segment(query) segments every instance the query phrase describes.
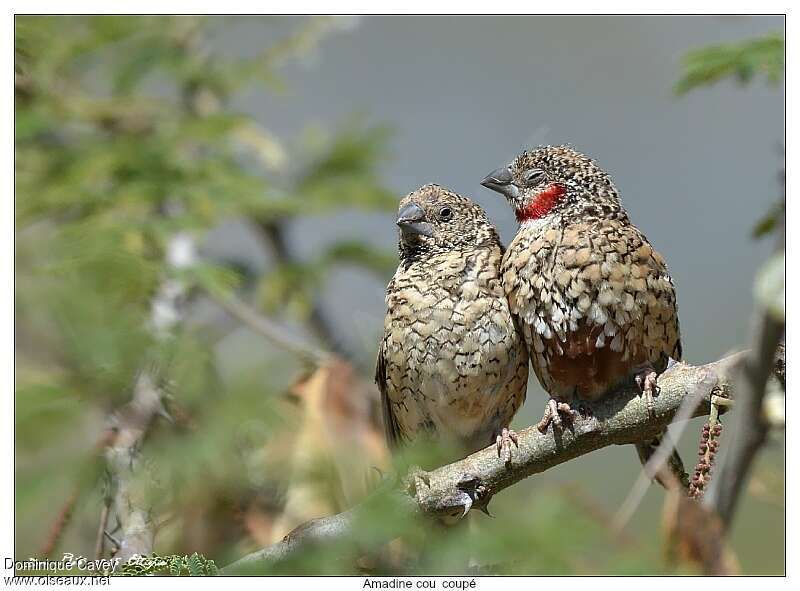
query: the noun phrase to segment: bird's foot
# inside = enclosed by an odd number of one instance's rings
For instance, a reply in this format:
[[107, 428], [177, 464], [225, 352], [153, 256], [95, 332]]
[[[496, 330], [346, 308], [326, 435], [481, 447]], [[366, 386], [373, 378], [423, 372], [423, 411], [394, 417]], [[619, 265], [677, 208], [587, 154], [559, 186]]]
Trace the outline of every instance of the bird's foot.
[[503, 458], [504, 463], [507, 465], [511, 465], [512, 455], [512, 442], [518, 449], [518, 436], [516, 432], [504, 427], [501, 432], [501, 433], [496, 436], [496, 446], [498, 458]]
[[551, 398], [548, 402], [541, 420], [536, 426], [541, 433], [545, 433], [552, 422], [554, 429], [563, 429], [562, 414], [568, 422], [572, 422], [577, 411], [573, 411], [569, 404]]
[[657, 378], [657, 374], [655, 370], [652, 366], [648, 365], [638, 369], [634, 377], [636, 383], [644, 396], [648, 412], [648, 414], [651, 418], [655, 416], [655, 398], [658, 394]]

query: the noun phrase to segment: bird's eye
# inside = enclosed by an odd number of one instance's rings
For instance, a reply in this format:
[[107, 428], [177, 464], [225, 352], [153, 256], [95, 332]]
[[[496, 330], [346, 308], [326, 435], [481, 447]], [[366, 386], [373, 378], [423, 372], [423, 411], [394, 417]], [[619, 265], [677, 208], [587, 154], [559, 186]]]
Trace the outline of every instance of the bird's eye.
[[524, 178], [526, 185], [530, 186], [534, 186], [540, 183], [544, 180], [546, 176], [544, 171], [540, 169], [532, 169], [525, 172]]
[[440, 210], [439, 215], [441, 219], [446, 221], [447, 220], [451, 219], [452, 215], [452, 211], [450, 207], [445, 207]]

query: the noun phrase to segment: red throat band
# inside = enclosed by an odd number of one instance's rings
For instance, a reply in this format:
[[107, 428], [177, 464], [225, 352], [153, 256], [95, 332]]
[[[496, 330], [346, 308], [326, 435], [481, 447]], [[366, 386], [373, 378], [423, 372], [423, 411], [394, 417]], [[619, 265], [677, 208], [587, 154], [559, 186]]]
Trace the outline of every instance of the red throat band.
[[523, 221], [539, 219], [547, 215], [566, 193], [566, 189], [561, 185], [557, 183], [552, 183], [539, 193], [536, 198], [521, 209], [518, 209], [515, 213], [517, 221], [521, 224]]

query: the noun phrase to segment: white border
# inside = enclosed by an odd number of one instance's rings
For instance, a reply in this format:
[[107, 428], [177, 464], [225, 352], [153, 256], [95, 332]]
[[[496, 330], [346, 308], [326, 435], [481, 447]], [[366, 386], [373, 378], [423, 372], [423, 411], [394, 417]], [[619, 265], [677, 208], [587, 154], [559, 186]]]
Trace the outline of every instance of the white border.
[[13, 12], [20, 13], [195, 13], [202, 14], [233, 13], [262, 13], [262, 8], [270, 8], [269, 13], [308, 14], [481, 14], [488, 8], [504, 8], [502, 14], [521, 14], [533, 12], [540, 14], [604, 14], [611, 13], [656, 14], [781, 14], [790, 11], [791, 3], [768, 0], [760, 2], [744, 2], [740, 0], [694, 2], [686, 0], [677, 0], [667, 3], [645, 3], [630, 1], [608, 1], [600, 3], [583, 0], [574, 0], [568, 3], [537, 3], [514, 1], [506, 2], [501, 6], [465, 1], [424, 2], [417, 0], [379, 4], [367, 1], [319, 2], [298, 2], [276, 1], [262, 4], [241, 0], [231, 0], [223, 3], [200, 0], [190, 2], [142, 0], [137, 2], [128, 1], [104, 2], [96, 0], [74, 0], [70, 2], [60, 2], [52, 0], [29, 0], [25, 2], [13, 2]]
[[[2, 375], [7, 387], [0, 412], [0, 436], [4, 443], [0, 459], [0, 556], [13, 554], [13, 396], [14, 389], [13, 334], [13, 183], [13, 13], [98, 13], [102, 12], [131, 13], [152, 12], [247, 13], [256, 11], [263, 7], [250, 1], [230, 0], [223, 4], [205, 1], [177, 2], [143, 0], [131, 2], [72, 1], [35, 0], [23, 3], [16, 2], [2, 14], [2, 65], [5, 90], [2, 94], [5, 137], [2, 150], [3, 181], [7, 189], [0, 234], [5, 251], [0, 268], [2, 275]], [[787, 13], [787, 105], [798, 102], [798, 42], [791, 37], [797, 33], [790, 4], [783, 2], [702, 2], [674, 1], [666, 5], [644, 5], [634, 2], [605, 2], [601, 5], [583, 0], [574, 0], [568, 4], [534, 5], [517, 1], [505, 3], [502, 7], [510, 13], [521, 13], [534, 9], [543, 14], [593, 13], [678, 14]], [[793, 229], [799, 227], [795, 192], [800, 138], [797, 121], [790, 110], [787, 114], [787, 225], [791, 230], [787, 232], [787, 299], [790, 309], [787, 328], [788, 384], [794, 384], [793, 368], [800, 345], [795, 328], [797, 323], [793, 307], [797, 294], [796, 240]], [[319, 2], [270, 2], [267, 6], [277, 13], [468, 13], [476, 13], [487, 5], [468, 2], [442, 2], [434, 4], [411, 1], [378, 7], [372, 2], [344, 2], [323, 4]], [[799, 469], [789, 467], [787, 474], [787, 571], [790, 579], [770, 578], [731, 579], [725, 582], [726, 587], [772, 587], [789, 582], [797, 572], [792, 558], [800, 555], [797, 541], [798, 513], [796, 507]], [[320, 579], [311, 577], [282, 578], [268, 580], [253, 578], [238, 579], [236, 586], [264, 588], [264, 584], [282, 589], [321, 586], [332, 589], [361, 589], [365, 577]], [[637, 578], [589, 578], [592, 580], [572, 579], [541, 583], [569, 588], [573, 585], [640, 589], [643, 582]], [[476, 588], [481, 590], [530, 591], [532, 582], [526, 578], [480, 578]], [[172, 579], [156, 578], [147, 582], [154, 586], [217, 588], [221, 581], [208, 579]], [[647, 578], [646, 585], [651, 589], [673, 588], [677, 585], [708, 585], [713, 583], [696, 579]], [[787, 427], [787, 458], [797, 458], [797, 439]], [[110, 584], [115, 588], [133, 588], [142, 585], [141, 579], [133, 580], [113, 579]], [[798, 403], [791, 390], [787, 397], [787, 416], [792, 417]]]

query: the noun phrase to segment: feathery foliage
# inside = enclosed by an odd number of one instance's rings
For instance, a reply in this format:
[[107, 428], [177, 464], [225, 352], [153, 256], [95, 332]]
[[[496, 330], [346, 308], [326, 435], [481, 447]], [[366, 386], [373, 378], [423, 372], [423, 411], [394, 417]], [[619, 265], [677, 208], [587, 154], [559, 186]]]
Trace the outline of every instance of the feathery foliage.
[[[356, 118], [318, 139], [313, 147], [289, 148], [259, 121], [232, 106], [246, 92], [281, 93], [281, 68], [309, 54], [344, 25], [337, 17], [265, 18], [260, 24], [270, 36], [254, 51], [242, 56], [229, 51], [219, 35], [249, 24], [245, 17], [215, 18], [195, 16], [19, 16], [15, 25], [16, 271], [17, 367], [16, 411], [18, 523], [32, 523], [17, 539], [18, 553], [33, 556], [56, 516], [55, 508], [77, 487], [80, 493], [71, 521], [63, 525], [63, 543], [89, 553], [102, 502], [103, 472], [95, 461], [108, 416], [130, 399], [136, 376], [145, 368], [156, 367], [174, 426], [158, 419], [144, 449], [146, 479], [157, 514], [171, 514], [179, 524], [194, 508], [212, 515], [198, 527], [211, 528], [214, 512], [229, 503], [249, 503], [272, 461], [277, 475], [287, 470], [279, 459], [257, 464], [264, 443], [295, 423], [292, 408], [282, 395], [297, 363], [278, 355], [275, 367], [241, 371], [235, 379], [222, 379], [214, 341], [227, 337], [195, 317], [191, 304], [170, 339], [159, 339], [153, 329], [153, 297], [171, 280], [183, 286], [190, 304], [202, 294], [227, 295], [244, 288], [236, 261], [222, 263], [199, 258], [187, 267], [175, 267], [166, 260], [172, 238], [181, 233], [202, 247], [205, 235], [227, 219], [241, 219], [270, 224], [282, 231], [295, 218], [328, 215], [331, 211], [395, 209], [396, 200], [383, 185], [378, 170], [386, 155], [389, 130]], [[321, 287], [330, 268], [344, 263], [374, 273], [386, 268], [386, 258], [345, 233], [312, 262], [278, 257], [262, 281], [290, 301]], [[245, 535], [241, 525], [196, 547], [219, 551]], [[165, 527], [164, 547], [182, 546], [181, 535]], [[309, 319], [306, 309], [296, 317], [301, 326]], [[277, 476], [269, 486], [281, 487]]]
[[679, 96], [694, 89], [714, 84], [724, 79], [733, 78], [741, 84], [749, 83], [755, 76], [763, 74], [769, 83], [776, 84], [783, 80], [785, 43], [782, 33], [775, 33], [762, 37], [733, 44], [723, 44], [704, 47], [687, 53], [683, 59], [683, 73], [675, 85], [674, 90]]

